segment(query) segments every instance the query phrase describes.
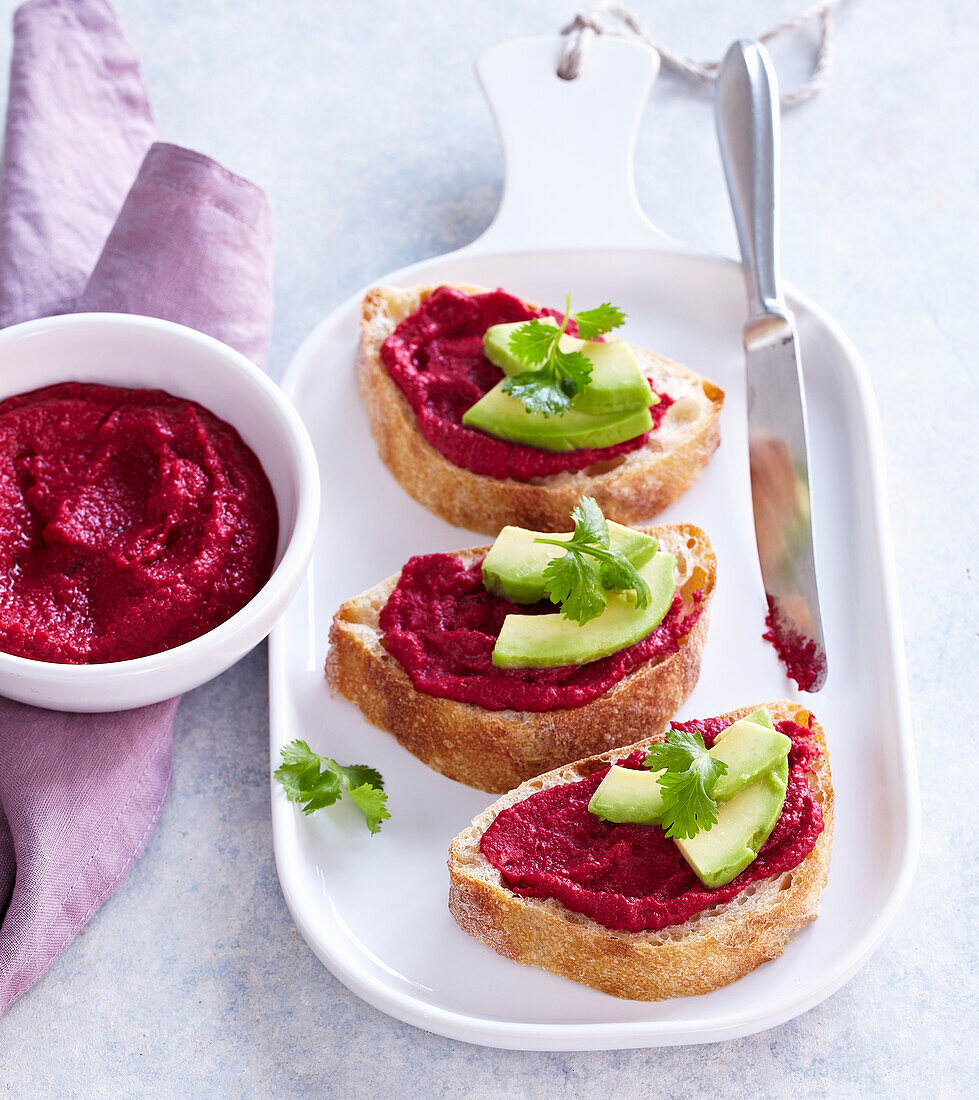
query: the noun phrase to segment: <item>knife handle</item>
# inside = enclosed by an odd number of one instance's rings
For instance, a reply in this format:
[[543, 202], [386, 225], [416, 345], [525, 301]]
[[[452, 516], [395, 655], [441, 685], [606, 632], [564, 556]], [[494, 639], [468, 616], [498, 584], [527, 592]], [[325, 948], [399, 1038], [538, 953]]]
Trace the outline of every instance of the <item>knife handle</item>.
[[748, 40], [738, 40], [729, 48], [721, 64], [716, 84], [715, 116], [723, 164], [737, 229], [748, 296], [749, 321], [771, 315], [786, 316], [786, 307], [780, 285], [777, 206], [779, 166], [779, 100], [776, 77], [769, 54], [761, 44]]

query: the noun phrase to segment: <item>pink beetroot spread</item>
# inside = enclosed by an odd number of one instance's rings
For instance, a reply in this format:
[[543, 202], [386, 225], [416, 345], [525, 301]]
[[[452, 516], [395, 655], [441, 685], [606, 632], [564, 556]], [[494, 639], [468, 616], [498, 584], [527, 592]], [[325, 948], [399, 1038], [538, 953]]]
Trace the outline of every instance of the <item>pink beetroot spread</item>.
[[[551, 310], [534, 310], [502, 289], [472, 296], [445, 286], [438, 288], [414, 313], [401, 322], [381, 347], [381, 358], [414, 410], [422, 437], [452, 463], [486, 476], [524, 480], [552, 475], [566, 470], [577, 471], [638, 449], [646, 443], [650, 432], [610, 447], [555, 453], [492, 437], [462, 425], [463, 414], [505, 376], [483, 353], [483, 335], [492, 325], [529, 320], [538, 316], [562, 316]], [[659, 403], [650, 409], [655, 431], [674, 399], [661, 393]], [[577, 330], [572, 321], [568, 329], [573, 335]]]
[[0, 651], [66, 665], [126, 660], [158, 652], [194, 639], [232, 616], [261, 588], [271, 573], [277, 540], [277, 511], [270, 484], [259, 462], [234, 429], [201, 406], [158, 391], [127, 389], [67, 382], [0, 401]]
[[767, 598], [769, 610], [765, 620], [767, 629], [762, 638], [773, 645], [788, 673], [802, 691], [818, 690], [824, 682], [826, 673], [826, 658], [813, 639], [796, 629], [791, 618], [784, 614], [775, 598], [768, 593]]
[[[791, 721], [781, 721], [776, 728], [792, 739], [788, 786], [783, 810], [773, 831], [754, 862], [728, 885], [710, 890], [700, 882], [673, 842], [660, 827], [609, 823], [590, 813], [586, 807], [608, 769], [602, 769], [579, 781], [542, 790], [500, 812], [481, 839], [482, 854], [499, 871], [505, 884], [519, 896], [556, 899], [568, 908], [591, 917], [609, 929], [630, 931], [656, 930], [685, 921], [710, 906], [731, 900], [752, 883], [793, 869], [811, 852], [823, 827], [822, 811], [808, 784], [807, 776], [820, 752], [809, 731]], [[674, 728], [702, 731], [708, 747], [729, 723], [725, 718], [674, 724]], [[618, 764], [639, 769], [645, 753], [636, 752]]]
[[581, 706], [598, 697], [642, 663], [674, 653], [701, 615], [701, 593], [695, 594], [693, 607], [685, 606], [678, 592], [664, 620], [643, 640], [612, 655], [580, 666], [543, 669], [501, 669], [492, 665], [492, 651], [506, 615], [554, 612], [556, 607], [546, 600], [532, 606], [519, 605], [484, 589], [480, 561], [468, 567], [459, 559], [447, 553], [412, 557], [402, 569], [400, 578], [379, 617], [384, 646], [404, 667], [416, 689], [430, 695], [475, 704], [490, 710], [514, 709], [539, 712]]

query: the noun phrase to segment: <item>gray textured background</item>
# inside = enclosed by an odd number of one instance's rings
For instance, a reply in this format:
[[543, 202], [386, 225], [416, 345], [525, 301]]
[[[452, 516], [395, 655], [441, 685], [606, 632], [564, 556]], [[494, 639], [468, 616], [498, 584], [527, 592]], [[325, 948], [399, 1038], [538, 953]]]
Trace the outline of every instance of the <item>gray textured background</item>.
[[[601, 1053], [507, 1053], [445, 1040], [387, 1018], [349, 993], [317, 962], [292, 925], [275, 878], [269, 818], [265, 647], [183, 701], [177, 718], [175, 783], [169, 806], [139, 865], [46, 978], [0, 1022], [0, 1094], [15, 1096], [689, 1096], [951, 1096], [976, 1094], [976, 878], [963, 836], [976, 835], [977, 534], [977, 257], [975, 102], [979, 23], [975, 4], [853, 1], [839, 17], [836, 75], [823, 97], [787, 116], [783, 130], [784, 268], [789, 279], [832, 313], [861, 349], [874, 380], [883, 421], [924, 813], [922, 856], [913, 897], [877, 955], [842, 991], [794, 1022], [749, 1039], [697, 1048]], [[500, 194], [501, 166], [492, 124], [471, 70], [480, 49], [505, 37], [553, 31], [574, 12], [576, 0], [435, 0], [424, 9], [395, 0], [116, 0], [125, 25], [138, 48], [165, 138], [205, 150], [267, 188], [277, 216], [277, 307], [272, 370], [278, 376], [308, 329], [357, 287], [395, 267], [462, 245], [488, 225]], [[690, 245], [735, 252], [706, 93], [667, 75], [655, 87], [640, 136], [637, 175], [640, 198], [654, 222]], [[661, 39], [696, 56], [718, 56], [732, 38], [761, 30], [804, 5], [801, 0], [635, 0], [636, 9]], [[785, 84], [802, 70], [809, 36], [775, 52]], [[0, 60], [9, 54], [9, 0], [3, 0]]]

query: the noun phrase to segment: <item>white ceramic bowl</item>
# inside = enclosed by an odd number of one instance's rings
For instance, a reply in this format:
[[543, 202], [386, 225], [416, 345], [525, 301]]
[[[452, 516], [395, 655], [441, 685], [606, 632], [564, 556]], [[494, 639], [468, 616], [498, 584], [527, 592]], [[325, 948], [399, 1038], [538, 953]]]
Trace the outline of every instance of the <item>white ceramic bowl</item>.
[[165, 652], [126, 661], [92, 665], [64, 665], [23, 658], [0, 652], [0, 695], [49, 709], [90, 712], [120, 710], [164, 700], [192, 689], [227, 669], [266, 636], [295, 594], [305, 574], [312, 550], [319, 509], [319, 481], [315, 456], [307, 432], [292, 405], [272, 381], [242, 355], [217, 340], [181, 325], [136, 315], [90, 313], [47, 318], [16, 325], [0, 332], [0, 399], [60, 382], [77, 381], [137, 388], [156, 388], [198, 402], [235, 427], [258, 457], [270, 481], [278, 509], [279, 533], [274, 572], [259, 593], [231, 618], [200, 637]]

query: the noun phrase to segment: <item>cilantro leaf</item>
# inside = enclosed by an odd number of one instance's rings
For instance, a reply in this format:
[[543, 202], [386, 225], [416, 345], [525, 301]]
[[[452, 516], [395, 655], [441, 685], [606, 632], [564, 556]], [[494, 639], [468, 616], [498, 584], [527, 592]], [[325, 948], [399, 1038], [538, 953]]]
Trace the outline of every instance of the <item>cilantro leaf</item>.
[[330, 805], [340, 797], [341, 791], [339, 776], [331, 770], [321, 774], [319, 757], [311, 751], [306, 741], [296, 740], [281, 749], [282, 763], [275, 773], [275, 777], [283, 787], [290, 801], [301, 802], [316, 802], [314, 809]]
[[379, 831], [381, 822], [391, 816], [386, 808], [387, 795], [383, 791], [383, 779], [376, 770], [366, 765], [343, 766], [331, 758], [314, 753], [304, 740], [296, 740], [281, 748], [282, 763], [273, 774], [290, 801], [303, 804], [303, 812], [307, 815], [336, 803], [345, 792], [364, 812], [368, 829], [373, 834]]
[[351, 787], [357, 785], [369, 785], [383, 790], [383, 780], [379, 772], [375, 769], [366, 765], [339, 766], [335, 761], [331, 761], [337, 769], [345, 786]]
[[629, 559], [623, 555], [610, 552], [609, 556], [602, 561], [601, 574], [604, 587], [620, 590], [634, 590], [636, 597], [636, 606], [641, 609], [648, 607], [651, 597], [649, 586]]
[[590, 381], [593, 367], [591, 362], [581, 351], [565, 352], [558, 347], [554, 351], [551, 360], [553, 367], [572, 397], [584, 390]]
[[607, 606], [607, 596], [598, 571], [579, 553], [572, 552], [556, 557], [549, 562], [544, 571], [544, 582], [545, 590], [552, 601], [561, 605], [564, 617], [578, 621], [582, 625], [601, 614]]
[[577, 324], [579, 337], [586, 340], [593, 339], [623, 325], [627, 315], [620, 309], [609, 303], [604, 303], [595, 309], [578, 312], [572, 315]]
[[571, 407], [573, 394], [569, 393], [559, 378], [554, 375], [550, 368], [544, 368], [539, 371], [523, 372], [507, 379], [502, 387], [504, 391], [523, 403], [527, 412], [538, 412], [546, 416], [554, 414], [559, 415]]
[[556, 330], [555, 325], [539, 318], [530, 321], [514, 331], [510, 336], [509, 348], [514, 357], [526, 365], [541, 365], [545, 363], [551, 352]]
[[347, 792], [364, 813], [367, 826], [372, 835], [377, 833], [380, 829], [382, 821], [390, 817], [390, 813], [386, 810], [386, 803], [387, 795], [379, 788], [369, 783], [365, 783], [359, 786], [349, 788]]
[[596, 501], [589, 497], [582, 497], [571, 512], [575, 528], [569, 541], [536, 537], [535, 542], [558, 546], [566, 552], [550, 560], [544, 571], [544, 589], [553, 603], [561, 604], [563, 616], [583, 624], [600, 615], [608, 604], [607, 589], [634, 590], [638, 608], [648, 607], [651, 596], [649, 586], [625, 555], [610, 548], [610, 534], [607, 522]]
[[706, 791], [702, 776], [694, 771], [677, 773], [667, 771], [657, 780], [664, 794], [663, 828], [668, 838], [691, 838], [701, 831], [709, 831], [718, 820], [717, 804]]
[[506, 379], [502, 390], [520, 401], [528, 412], [537, 412], [545, 416], [562, 414], [571, 408], [573, 399], [589, 385], [593, 368], [591, 360], [582, 351], [568, 352], [561, 350], [560, 341], [572, 316], [576, 320], [580, 337], [585, 340], [598, 336], [624, 323], [625, 314], [607, 302], [595, 309], [571, 314], [570, 292], [566, 298], [566, 310], [560, 325], [541, 318], [532, 319], [512, 332], [509, 342], [509, 350], [520, 365], [527, 368]]
[[662, 824], [667, 837], [685, 839], [691, 838], [701, 831], [709, 831], [718, 820], [717, 804], [712, 795], [716, 782], [728, 769], [725, 763], [710, 756], [701, 733], [670, 729], [666, 735], [666, 740], [650, 747], [643, 762], [646, 767], [657, 770], [666, 769], [657, 779], [663, 793], [664, 809]]
[[681, 731], [670, 729], [666, 735], [666, 739], [649, 747], [643, 765], [656, 770], [665, 769], [678, 772], [686, 770], [689, 765], [691, 750], [682, 743], [682, 739], [688, 736]]
[[610, 546], [610, 534], [606, 518], [594, 498], [582, 496], [570, 514], [574, 524], [573, 538], [581, 542], [593, 541], [598, 545], [606, 548]]

